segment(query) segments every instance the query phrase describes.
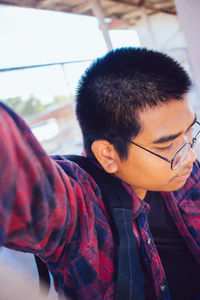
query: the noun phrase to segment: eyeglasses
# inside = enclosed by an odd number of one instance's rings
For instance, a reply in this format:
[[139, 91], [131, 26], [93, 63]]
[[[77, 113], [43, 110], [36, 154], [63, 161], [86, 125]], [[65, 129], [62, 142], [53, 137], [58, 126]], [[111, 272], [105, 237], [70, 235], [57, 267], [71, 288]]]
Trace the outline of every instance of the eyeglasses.
[[190, 142], [185, 143], [181, 148], [179, 148], [173, 157], [172, 160], [169, 160], [169, 159], [158, 154], [132, 141], [129, 142], [144, 150], [158, 157], [171, 164], [171, 169], [173, 170], [177, 169], [180, 165], [185, 159], [191, 147], [193, 150], [197, 145], [200, 140], [200, 130], [199, 126], [200, 124], [197, 120], [196, 123], [194, 123], [198, 125], [198, 128], [192, 128], [192, 137], [192, 141]]

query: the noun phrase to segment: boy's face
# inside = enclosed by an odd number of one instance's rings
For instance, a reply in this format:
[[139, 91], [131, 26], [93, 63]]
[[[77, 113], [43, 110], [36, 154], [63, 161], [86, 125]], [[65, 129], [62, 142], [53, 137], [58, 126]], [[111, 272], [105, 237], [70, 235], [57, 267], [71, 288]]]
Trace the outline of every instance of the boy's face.
[[[127, 183], [131, 185], [134, 190], [139, 197], [143, 199], [147, 190], [156, 191], [176, 191], [184, 185], [192, 170], [193, 164], [196, 158], [196, 156], [191, 147], [185, 159], [177, 169], [172, 170], [169, 163], [154, 155], [140, 148], [133, 144], [130, 144], [128, 158], [121, 161], [118, 157], [118, 171], [114, 174]], [[154, 152], [171, 160], [178, 149], [188, 141], [188, 130], [195, 119], [195, 114], [191, 109], [187, 100], [180, 101], [174, 100], [167, 104], [153, 108], [149, 108], [144, 111], [139, 113], [142, 127], [138, 135], [132, 141]], [[174, 138], [166, 142], [156, 142], [157, 140], [169, 136], [174, 136]]]

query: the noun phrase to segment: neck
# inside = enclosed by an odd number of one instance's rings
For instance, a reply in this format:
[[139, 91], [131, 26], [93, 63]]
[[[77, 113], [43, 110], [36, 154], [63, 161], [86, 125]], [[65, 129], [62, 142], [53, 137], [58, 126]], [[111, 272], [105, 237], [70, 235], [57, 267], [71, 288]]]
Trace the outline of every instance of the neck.
[[146, 196], [147, 190], [134, 188], [133, 189], [135, 193], [139, 199], [144, 200], [145, 196]]

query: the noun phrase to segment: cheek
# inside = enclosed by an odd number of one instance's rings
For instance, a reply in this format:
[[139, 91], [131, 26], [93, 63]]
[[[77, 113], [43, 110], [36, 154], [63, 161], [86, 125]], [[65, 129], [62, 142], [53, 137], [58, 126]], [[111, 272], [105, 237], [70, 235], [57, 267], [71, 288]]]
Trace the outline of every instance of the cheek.
[[133, 159], [132, 164], [136, 169], [144, 174], [154, 175], [157, 177], [161, 176], [162, 177], [168, 175], [168, 177], [171, 172], [171, 169], [170, 164], [159, 158], [148, 153], [143, 154], [145, 155], [139, 157], [135, 157], [135, 159]]
[[116, 175], [121, 179], [130, 185], [148, 189], [154, 189], [160, 187], [166, 186], [169, 182], [173, 176], [170, 164], [164, 161], [145, 152], [140, 155], [139, 151], [130, 153], [129, 152], [129, 157], [126, 161], [119, 163], [120, 167]]
[[165, 163], [167, 164], [166, 165], [156, 164], [157, 165], [152, 164], [150, 167], [150, 164], [149, 164], [143, 177], [143, 183], [146, 188], [150, 190], [165, 191], [174, 191], [179, 189], [185, 184], [186, 180], [177, 180], [175, 176], [177, 172], [172, 170], [171, 169], [170, 164]]
[[161, 163], [162, 164], [156, 163], [158, 164], [149, 164], [146, 167], [144, 174], [145, 180], [150, 183], [157, 185], [163, 184], [167, 184], [170, 180], [172, 177], [172, 172], [169, 164], [164, 165]]
[[173, 176], [174, 175], [172, 170], [170, 164], [158, 158], [154, 157], [145, 156], [141, 158], [134, 160], [133, 164], [134, 166], [134, 170], [133, 172], [138, 178], [142, 182], [146, 185], [151, 185], [155, 186], [160, 185], [164, 185], [168, 183]]

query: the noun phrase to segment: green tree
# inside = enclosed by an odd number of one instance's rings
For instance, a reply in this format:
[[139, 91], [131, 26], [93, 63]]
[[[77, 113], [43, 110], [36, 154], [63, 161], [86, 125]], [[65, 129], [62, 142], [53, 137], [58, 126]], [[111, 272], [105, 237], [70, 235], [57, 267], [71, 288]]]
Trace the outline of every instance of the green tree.
[[54, 97], [53, 103], [56, 104], [67, 104], [71, 102], [72, 101], [72, 97], [63, 95], [59, 95], [59, 96]]
[[45, 110], [45, 105], [41, 104], [40, 100], [32, 96], [33, 97], [31, 97], [27, 100], [24, 102], [24, 105], [21, 113], [22, 113], [23, 116], [29, 116], [34, 114], [39, 113]]
[[42, 104], [40, 100], [33, 96], [32, 96], [26, 100], [22, 100], [21, 97], [11, 98], [2, 101], [9, 106], [20, 115], [23, 117], [26, 117], [34, 114], [39, 113], [45, 110], [45, 105]]
[[55, 105], [65, 105], [71, 102], [72, 98], [68, 96], [61, 95], [54, 97], [53, 101], [47, 104], [43, 104], [40, 100], [33, 95], [31, 95], [27, 100], [20, 98], [22, 97], [9, 98], [5, 100], [1, 100], [10, 107], [21, 116], [24, 118], [31, 116], [31, 115], [35, 115], [44, 111], [48, 108]]

